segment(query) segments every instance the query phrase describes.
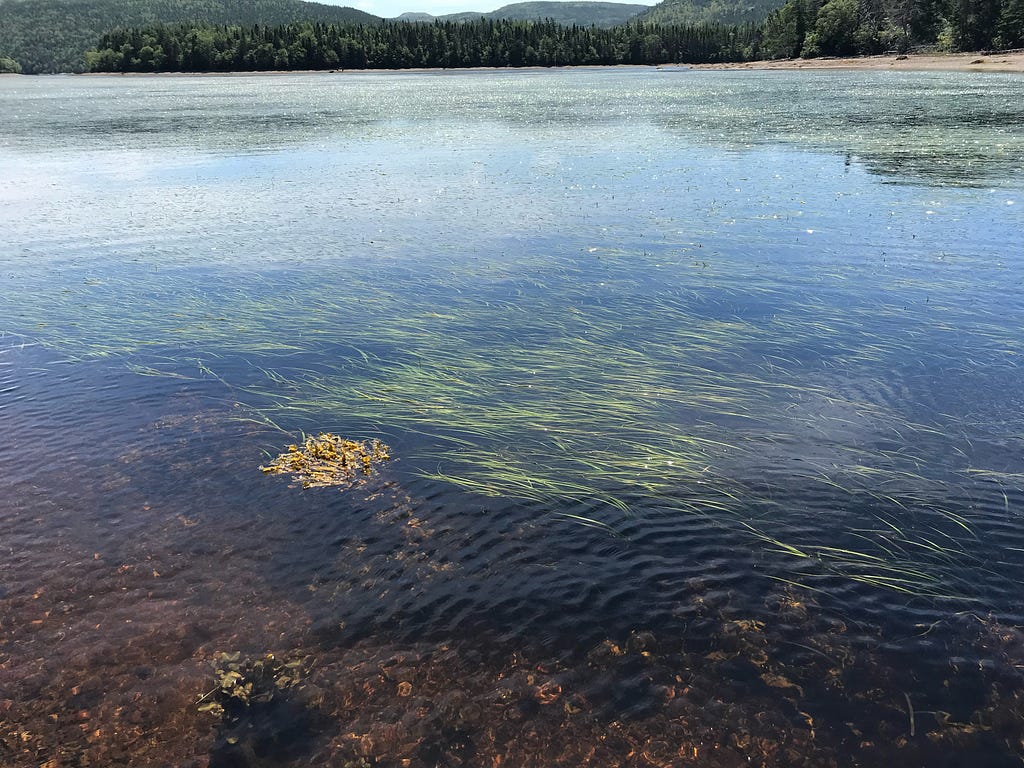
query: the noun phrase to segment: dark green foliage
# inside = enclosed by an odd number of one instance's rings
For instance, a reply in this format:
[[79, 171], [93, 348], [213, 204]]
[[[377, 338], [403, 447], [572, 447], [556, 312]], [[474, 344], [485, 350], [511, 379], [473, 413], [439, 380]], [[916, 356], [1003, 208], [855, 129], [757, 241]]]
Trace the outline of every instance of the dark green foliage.
[[790, 0], [782, 8], [771, 14], [765, 22], [762, 43], [762, 56], [769, 59], [792, 58], [798, 57], [803, 49], [807, 34], [809, 23], [813, 23], [818, 8], [806, 0]]
[[980, 50], [992, 47], [1001, 13], [1001, 0], [952, 0], [949, 19], [952, 26], [953, 41], [958, 50]]
[[1003, 0], [998, 25], [998, 37], [999, 47], [1010, 48], [1024, 47], [1024, 0]]
[[250, 24], [276, 25], [302, 21], [344, 23], [374, 23], [377, 18], [356, 9], [295, 0], [0, 0], [0, 49], [19, 62], [26, 73], [69, 72], [85, 71], [84, 51], [95, 44], [100, 35], [112, 29], [161, 23]]
[[964, 51], [1024, 46], [1024, 0], [829, 0], [818, 7], [815, 0], [788, 0], [784, 6], [769, 16], [765, 23], [761, 51], [766, 58], [862, 55], [893, 51], [903, 52], [917, 46], [949, 48]]
[[[789, 0], [760, 21], [777, 0], [666, 0], [622, 27], [596, 28], [637, 6], [613, 3], [514, 3], [484, 17], [474, 14], [458, 14], [430, 22], [387, 22], [354, 9], [293, 0], [0, 0], [0, 47], [14, 62], [0, 58], [0, 70], [33, 73], [64, 71], [172, 71], [499, 66], [692, 62], [867, 54], [937, 45], [948, 49], [975, 50], [1024, 46], [1024, 0]], [[125, 42], [106, 37], [86, 62], [84, 51], [111, 29], [128, 29]], [[756, 19], [761, 25], [726, 26], [706, 19]], [[585, 11], [594, 24], [557, 24]], [[539, 22], [522, 21], [519, 17], [544, 12], [556, 17]]]
[[4, 56], [0, 56], [0, 74], [19, 74], [22, 72], [22, 68], [19, 62], [9, 57]]
[[806, 56], [816, 56], [825, 51], [838, 56], [850, 56], [859, 53], [856, 34], [861, 22], [859, 4], [858, 0], [829, 0], [818, 10], [813, 27], [806, 37], [802, 53]]
[[86, 54], [90, 70], [100, 72], [307, 70], [380, 68], [385, 69], [429, 67], [511, 67], [534, 66], [690, 63], [745, 60], [757, 55], [759, 34], [758, 28], [714, 26], [688, 27], [633, 24], [611, 29], [560, 25], [553, 22], [494, 21], [483, 18], [474, 22], [436, 22], [432, 24], [397, 22], [369, 25], [290, 24], [278, 27], [198, 26], [191, 25], [161, 26], [116, 31], [103, 36], [97, 49]]

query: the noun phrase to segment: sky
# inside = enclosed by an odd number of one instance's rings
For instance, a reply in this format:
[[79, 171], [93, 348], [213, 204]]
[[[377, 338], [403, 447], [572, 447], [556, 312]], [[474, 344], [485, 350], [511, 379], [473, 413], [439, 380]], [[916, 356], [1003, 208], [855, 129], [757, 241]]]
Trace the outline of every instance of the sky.
[[[388, 18], [394, 17], [406, 12], [425, 12], [434, 15], [468, 11], [488, 12], [520, 0], [316, 0], [328, 4], [354, 7], [377, 16]], [[612, 0], [639, 4], [652, 5], [661, 0]]]

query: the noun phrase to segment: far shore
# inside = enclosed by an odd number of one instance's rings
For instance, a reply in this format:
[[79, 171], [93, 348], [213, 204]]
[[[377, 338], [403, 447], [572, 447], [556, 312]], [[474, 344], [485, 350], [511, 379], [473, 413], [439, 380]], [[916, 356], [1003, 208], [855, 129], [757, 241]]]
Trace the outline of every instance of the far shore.
[[479, 67], [457, 68], [290, 70], [210, 72], [112, 73], [82, 73], [87, 76], [110, 77], [249, 76], [303, 74], [354, 74], [479, 71], [541, 71], [559, 69], [573, 69], [618, 68], [645, 69], [677, 68], [699, 70], [828, 70], [984, 72], [1024, 73], [1024, 49], [1006, 52], [978, 53], [886, 55], [840, 58], [827, 57], [808, 59], [793, 59], [704, 64], [626, 65], [586, 65], [562, 67]]
[[840, 58], [789, 59], [735, 63], [690, 65], [694, 69], [709, 69], [792, 70], [799, 69], [924, 71], [971, 72], [999, 72], [1024, 73], [1024, 51], [1017, 50], [1010, 52], [982, 53], [888, 55]]

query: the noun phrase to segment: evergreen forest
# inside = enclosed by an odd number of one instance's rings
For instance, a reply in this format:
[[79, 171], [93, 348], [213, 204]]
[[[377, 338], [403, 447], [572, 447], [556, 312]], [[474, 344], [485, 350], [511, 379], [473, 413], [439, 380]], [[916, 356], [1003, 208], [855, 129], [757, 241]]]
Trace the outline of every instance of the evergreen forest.
[[0, 72], [124, 72], [333, 69], [495, 66], [499, 67], [729, 62], [802, 57], [865, 55], [922, 50], [946, 52], [998, 50], [1024, 47], [1024, 0], [790, 0], [771, 11], [760, 5], [760, 19], [728, 24], [701, 17], [693, 7], [721, 9], [740, 0], [667, 0], [635, 19], [612, 27], [505, 18], [382, 20], [354, 9], [289, 0], [0, 0]]
[[431, 23], [395, 22], [360, 24], [299, 23], [274, 26], [231, 26], [161, 25], [116, 31], [104, 35], [97, 48], [85, 54], [90, 70], [100, 72], [221, 71], [499, 67], [731, 62], [794, 57], [845, 56], [909, 50], [921, 46], [952, 52], [1024, 46], [1024, 0], [789, 0], [761, 24], [660, 25], [636, 22], [606, 29], [544, 22], [480, 19], [468, 22], [436, 21]]
[[1024, 0], [824, 0], [788, 0], [784, 6], [768, 16], [763, 29], [762, 55], [767, 58], [870, 55], [888, 52], [907, 52], [923, 48], [943, 52], [999, 50], [1013, 49], [1024, 46]]
[[89, 69], [100, 72], [222, 71], [500, 67], [637, 64], [732, 61], [748, 58], [757, 47], [758, 28], [708, 25], [692, 27], [634, 24], [611, 28], [564, 26], [557, 23], [479, 19], [473, 22], [439, 22], [429, 23], [389, 22], [371, 25], [293, 24], [273, 27], [255, 26], [160, 26], [111, 32], [103, 37], [98, 48], [85, 54]]
[[375, 23], [376, 17], [353, 8], [329, 5], [301, 0], [0, 0], [0, 73], [4, 65], [1, 57], [10, 57], [25, 74], [85, 71], [84, 51], [95, 46], [102, 35], [112, 29], [172, 23], [207, 24], [252, 24], [279, 25], [294, 22]]

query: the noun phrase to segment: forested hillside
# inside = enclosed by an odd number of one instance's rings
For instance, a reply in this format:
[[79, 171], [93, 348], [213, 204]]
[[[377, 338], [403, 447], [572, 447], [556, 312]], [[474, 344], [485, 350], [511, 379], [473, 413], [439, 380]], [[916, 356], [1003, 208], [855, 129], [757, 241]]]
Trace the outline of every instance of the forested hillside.
[[734, 61], [749, 57], [760, 31], [753, 27], [660, 27], [638, 24], [605, 29], [593, 27], [569, 27], [552, 22], [529, 22], [480, 19], [474, 22], [435, 22], [431, 24], [399, 22], [350, 26], [319, 24], [299, 24], [280, 27], [228, 27], [160, 26], [105, 34], [97, 50], [86, 54], [93, 71], [229, 71], [441, 67], [596, 65]]
[[113, 29], [162, 23], [251, 24], [276, 25], [303, 21], [345, 23], [376, 23], [379, 19], [356, 9], [294, 0], [0, 0], [0, 55], [16, 60], [25, 73], [78, 72], [85, 70], [84, 51], [95, 46], [101, 35]]
[[779, 8], [785, 0], [664, 0], [639, 15], [638, 19], [644, 22], [662, 24], [686, 24], [719, 23], [723, 24], [762, 23], [770, 12]]
[[892, 51], [906, 51], [921, 46], [947, 51], [971, 51], [1024, 47], [1024, 0], [826, 0], [789, 0], [782, 8], [770, 16], [765, 25], [762, 46], [765, 58], [866, 55]]
[[[165, 71], [502, 66], [733, 61], [777, 58], [856, 55], [927, 48], [948, 52], [1024, 47], [1024, 0], [788, 0], [762, 22], [733, 25], [710, 23], [665, 24], [642, 21], [683, 2], [669, 0], [627, 24], [606, 28], [592, 17], [594, 28], [577, 20], [568, 24], [480, 18], [470, 21], [388, 22], [354, 9], [293, 0], [0, 0], [0, 72], [85, 71], [85, 49], [100, 43], [88, 63], [96, 71]], [[519, 3], [493, 13], [534, 13], [558, 3]], [[564, 3], [568, 6], [617, 6], [621, 11], [627, 4]], [[709, 0], [704, 10], [712, 9], [729, 0]]]
[[580, 0], [551, 1], [540, 0], [533, 2], [524, 2], [507, 5], [490, 12], [466, 12], [435, 16], [425, 13], [407, 13], [398, 17], [398, 21], [469, 21], [484, 18], [492, 19], [533, 21], [551, 20], [566, 25], [609, 27], [623, 24], [649, 8], [646, 5], [610, 2], [596, 2]]

